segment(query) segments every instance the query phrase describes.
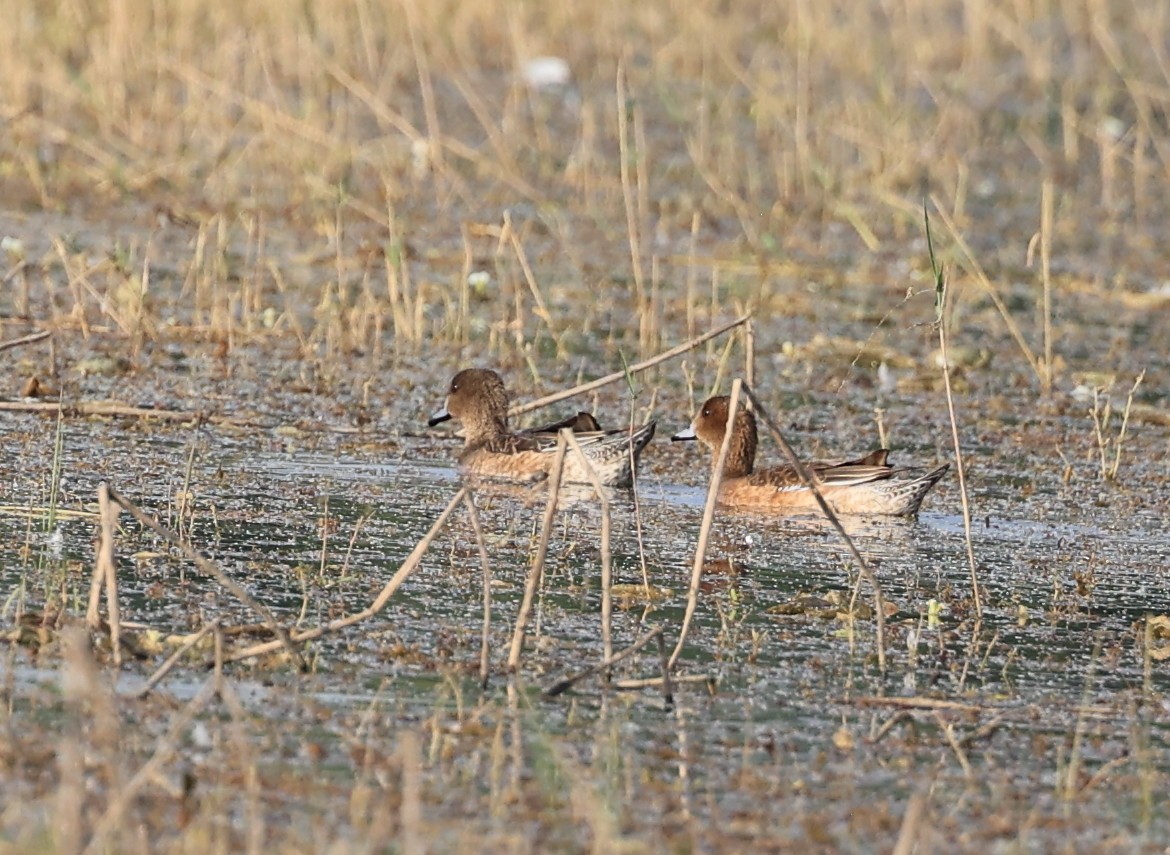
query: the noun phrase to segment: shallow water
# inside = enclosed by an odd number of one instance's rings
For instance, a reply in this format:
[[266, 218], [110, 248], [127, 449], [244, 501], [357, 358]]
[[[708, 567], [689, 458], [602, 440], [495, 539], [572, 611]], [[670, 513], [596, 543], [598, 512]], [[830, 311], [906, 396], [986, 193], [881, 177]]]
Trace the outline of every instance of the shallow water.
[[[954, 789], [956, 821], [978, 819], [989, 806], [1027, 800], [1038, 815], [1060, 817], [1070, 838], [1091, 846], [1111, 824], [1156, 836], [1170, 832], [1164, 813], [1147, 814], [1136, 790], [1094, 785], [1070, 817], [1054, 788], [1079, 727], [1084, 734], [1077, 751], [1087, 774], [1142, 747], [1139, 764], [1162, 781], [1170, 768], [1170, 675], [1156, 663], [1146, 683], [1139, 625], [1147, 615], [1170, 613], [1169, 543], [1154, 513], [1062, 512], [1076, 500], [1052, 484], [1045, 515], [1007, 499], [1014, 485], [982, 476], [972, 534], [986, 613], [976, 628], [953, 478], [943, 483], [917, 519], [846, 519], [846, 528], [874, 569], [895, 611], [886, 623], [887, 672], [879, 675], [872, 656], [874, 623], [768, 612], [804, 594], [849, 596], [854, 573], [838, 535], [816, 518], [763, 519], [739, 513], [718, 516], [695, 622], [679, 674], [709, 673], [720, 685], [714, 696], [698, 685], [677, 686], [673, 713], [654, 690], [608, 697], [590, 680], [559, 700], [526, 697], [520, 712], [503, 699], [503, 660], [545, 502], [541, 488], [478, 494], [493, 574], [492, 684], [482, 697], [474, 685], [481, 616], [481, 570], [470, 528], [462, 510], [435, 541], [418, 571], [377, 618], [311, 645], [313, 673], [301, 677], [286, 666], [231, 668], [249, 711], [275, 728], [260, 744], [298, 764], [305, 709], [332, 709], [331, 723], [312, 725], [324, 753], [314, 763], [344, 780], [346, 729], [372, 705], [405, 725], [438, 716], [462, 732], [456, 697], [490, 727], [517, 714], [535, 731], [533, 746], [561, 737], [596, 762], [601, 739], [632, 773], [667, 786], [696, 814], [716, 823], [748, 810], [785, 817], [809, 810], [843, 852], [867, 849], [846, 808], [861, 798], [907, 798], [927, 774], [936, 793]], [[355, 449], [275, 450], [208, 431], [141, 436], [128, 448], [116, 426], [66, 424], [67, 496], [91, 496], [98, 480], [116, 471], [120, 490], [186, 533], [283, 620], [307, 626], [362, 608], [389, 579], [459, 485], [448, 443], [387, 455]], [[618, 602], [613, 619], [615, 648], [629, 644], [649, 623], [665, 625], [668, 650], [680, 625], [705, 491], [698, 477], [679, 484], [650, 464], [640, 484], [641, 548], [630, 494], [612, 495], [614, 582], [637, 583], [643, 554], [650, 581], [670, 593], [651, 605]], [[521, 678], [531, 689], [599, 660], [599, 506], [578, 492], [556, 521]], [[124, 517], [121, 555], [123, 619], [185, 633], [213, 615], [228, 625], [256, 618]], [[53, 537], [40, 524], [4, 515], [0, 537], [29, 548], [0, 571], [0, 586], [24, 593], [26, 608], [59, 594], [83, 598], [95, 531], [90, 520], [61, 520]], [[867, 744], [898, 711], [866, 698], [937, 697], [971, 707], [940, 720], [926, 710]], [[15, 692], [53, 691], [54, 667], [14, 662], [0, 676]], [[964, 775], [944, 737], [943, 722], [969, 734], [998, 715], [1001, 724], [966, 748], [974, 778]], [[202, 678], [187, 665], [163, 685], [179, 701], [191, 698]], [[36, 495], [45, 473], [10, 469], [13, 494]], [[158, 660], [127, 663], [116, 691], [131, 692]], [[655, 676], [659, 671], [653, 647], [618, 674]], [[196, 512], [180, 519], [175, 496], [186, 488]], [[789, 823], [781, 838], [800, 841], [806, 832]], [[679, 751], [688, 758], [688, 774], [679, 792]], [[33, 420], [25, 448], [42, 443]], [[195, 450], [189, 483], [183, 472], [193, 442]], [[936, 622], [927, 621], [931, 600], [941, 603]]]
[[[1115, 483], [1104, 482], [1088, 406], [1063, 388], [1044, 400], [1015, 372], [997, 368], [968, 370], [956, 402], [971, 498], [971, 536], [985, 612], [976, 622], [955, 471], [928, 496], [918, 519], [845, 519], [844, 526], [878, 576], [887, 604], [885, 674], [877, 669], [872, 618], [841, 619], [827, 597], [850, 599], [857, 576], [838, 534], [819, 519], [717, 514], [695, 617], [677, 676], [709, 675], [718, 686], [681, 682], [668, 709], [659, 690], [605, 692], [595, 677], [548, 701], [537, 690], [600, 661], [600, 509], [586, 489], [565, 492], [514, 693], [504, 673], [511, 631], [537, 542], [546, 493], [540, 486], [478, 492], [492, 574], [491, 680], [485, 693], [477, 687], [483, 572], [466, 513], [460, 508], [381, 615], [307, 646], [307, 675], [277, 657], [225, 669], [248, 711], [249, 745], [267, 765], [268, 818], [298, 839], [361, 838], [347, 814], [360, 782], [376, 778], [382, 795], [397, 793], [399, 740], [408, 731], [424, 740], [424, 813], [437, 849], [459, 850], [469, 835], [483, 846], [511, 852], [516, 835], [535, 851], [581, 847], [580, 786], [589, 787], [624, 836], [688, 848], [865, 851], [892, 847], [910, 797], [928, 793], [937, 840], [957, 840], [964, 851], [1149, 849], [1170, 833], [1162, 804], [1170, 793], [1170, 671], [1143, 658], [1145, 618], [1170, 613], [1170, 539], [1165, 528], [1170, 470], [1165, 424], [1133, 420]], [[191, 541], [288, 625], [308, 628], [367, 607], [460, 486], [451, 434], [421, 430], [453, 365], [400, 363], [379, 380], [383, 405], [367, 405], [355, 380], [321, 392], [286, 382], [289, 366], [242, 347], [240, 375], [225, 379], [208, 367], [181, 374], [152, 363], [133, 379], [134, 395], [195, 409], [210, 400], [240, 423], [196, 428], [130, 420], [66, 419], [59, 424], [51, 416], [8, 414], [3, 419], [0, 582], [7, 626], [19, 611], [83, 614], [95, 545], [95, 517], [47, 519], [47, 505], [91, 512], [102, 479]], [[929, 367], [895, 369], [896, 391], [882, 385], [877, 367], [815, 354], [783, 356], [783, 340], [809, 340], [824, 318], [798, 317], [757, 327], [763, 394], [791, 441], [810, 458], [865, 452], [885, 432], [897, 463], [924, 466], [951, 459], [949, 425], [938, 390], [914, 386], [935, 373]], [[646, 452], [637, 495], [611, 493], [614, 583], [630, 586], [646, 576], [663, 595], [650, 602], [614, 598], [614, 649], [661, 624], [668, 653], [681, 625], [705, 495], [706, 462], [700, 449], [663, 440], [688, 420], [696, 398], [670, 369], [645, 380], [655, 392], [660, 437]], [[124, 514], [118, 543], [121, 616], [167, 633], [188, 634], [216, 617], [226, 626], [256, 623], [257, 616]], [[115, 685], [123, 715], [141, 735], [125, 751], [141, 757], [205, 680], [206, 648], [163, 681], [158, 699], [136, 703], [129, 696], [166, 654], [127, 660]], [[0, 666], [10, 719], [61, 733], [60, 660], [49, 648], [13, 647]], [[184, 736], [203, 786], [229, 802], [241, 793], [228, 726], [210, 710]], [[1144, 403], [1158, 409], [1170, 366], [1150, 338]], [[615, 668], [616, 678], [658, 676], [660, 652], [654, 644]], [[628, 418], [629, 402], [611, 388], [589, 403], [610, 423]], [[1087, 323], [1079, 349], [1099, 354], [1115, 330]], [[873, 329], [846, 319], [833, 332], [863, 342]], [[40, 777], [32, 772], [7, 784], [26, 801]], [[124, 381], [94, 378], [87, 395], [117, 394]], [[762, 462], [781, 458], [765, 439]]]

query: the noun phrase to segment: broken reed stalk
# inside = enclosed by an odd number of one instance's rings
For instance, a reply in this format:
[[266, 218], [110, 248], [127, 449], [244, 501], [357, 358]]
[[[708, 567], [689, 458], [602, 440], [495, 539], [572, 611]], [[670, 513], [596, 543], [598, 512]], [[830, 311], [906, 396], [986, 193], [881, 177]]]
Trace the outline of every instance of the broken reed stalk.
[[[672, 687], [685, 684], [695, 684], [704, 683], [708, 685], [712, 695], [718, 682], [716, 678], [709, 674], [689, 674], [685, 675], [671, 675], [666, 677], [634, 678], [624, 679], [615, 681], [611, 684], [614, 689], [626, 691], [642, 690], [648, 688], [668, 685]], [[664, 655], [664, 665], [666, 660]]]
[[744, 380], [749, 387], [754, 387], [755, 340], [754, 327], [754, 323], [750, 316], [743, 326], [744, 336], [744, 352], [745, 363]]
[[[364, 610], [310, 629], [293, 633], [292, 638], [295, 643], [310, 641], [363, 621], [379, 613], [397, 590], [416, 569], [429, 547], [452, 513], [463, 501], [468, 489], [464, 487], [455, 494], [424, 536], [419, 541], [400, 567], [371, 604]], [[266, 654], [283, 647], [283, 642], [278, 640], [259, 643], [243, 650], [232, 652], [225, 657], [225, 662], [233, 662]]]
[[978, 579], [977, 565], [974, 554], [970, 507], [965, 477], [965, 472], [951, 382], [946, 317], [946, 300], [948, 291], [945, 270], [936, 262], [928, 212], [924, 204], [923, 210], [929, 257], [935, 279], [936, 303], [936, 316], [942, 361], [942, 372], [958, 480], [964, 527], [965, 543], [971, 580], [971, 585], [977, 625], [982, 619], [982, 605]]
[[95, 576], [99, 573], [103, 578], [106, 594], [108, 619], [113, 660], [116, 666], [121, 666], [120, 636], [121, 628], [114, 547], [114, 538], [117, 526], [118, 507], [111, 502], [108, 484], [102, 482], [98, 488], [98, 495], [100, 519], [100, 538], [96, 558]]
[[873, 591], [876, 632], [875, 641], [879, 670], [885, 673], [885, 619], [882, 590], [875, 575], [842, 525], [838, 517], [826, 501], [816, 480], [800, 460], [752, 389], [745, 385], [744, 390], [757, 415], [763, 422], [804, 485], [810, 489], [822, 513], [841, 538], [858, 567], [860, 574], [870, 585]]
[[401, 850], [404, 855], [423, 855], [426, 850], [426, 836], [423, 831], [422, 783], [421, 779], [422, 755], [417, 734], [411, 730], [403, 730], [399, 735], [398, 757], [401, 768], [401, 799], [399, 816], [401, 829]]
[[946, 738], [949, 746], [955, 755], [962, 769], [965, 778], [971, 779], [972, 775], [972, 768], [964, 750], [955, 735], [953, 724], [944, 717], [937, 709], [932, 713], [938, 726]]
[[51, 335], [51, 331], [45, 330], [22, 337], [4, 342], [0, 342], [0, 352], [26, 345], [38, 342], [47, 338]]
[[1114, 441], [1114, 460], [1107, 473], [1107, 480], [1115, 481], [1119, 469], [1123, 446], [1126, 436], [1131, 414], [1134, 396], [1143, 379], [1147, 369], [1143, 369], [1136, 378], [1128, 394], [1119, 430]]
[[686, 342], [650, 358], [626, 367], [619, 371], [579, 385], [570, 389], [557, 392], [536, 400], [510, 408], [509, 416], [513, 417], [530, 412], [578, 395], [584, 394], [622, 380], [689, 351], [708, 341], [741, 325], [750, 319], [750, 315], [746, 315], [735, 320], [722, 325]]
[[182, 657], [186, 653], [194, 647], [211, 632], [219, 630], [218, 619], [213, 619], [196, 632], [188, 636], [182, 643], [155, 671], [146, 682], [132, 697], [143, 698], [169, 673]]
[[214, 419], [201, 412], [190, 412], [139, 407], [108, 401], [86, 401], [68, 404], [57, 401], [0, 401], [0, 411], [31, 412], [61, 412], [67, 416], [119, 416], [141, 418], [155, 418], [166, 421], [214, 421], [218, 423], [228, 420]]
[[926, 798], [922, 792], [916, 792], [910, 798], [905, 811], [897, 839], [891, 855], [912, 855], [915, 848], [925, 814]]
[[642, 266], [642, 252], [640, 244], [640, 230], [630, 172], [631, 163], [628, 128], [630, 103], [627, 98], [627, 85], [624, 63], [619, 61], [616, 76], [616, 99], [619, 158], [619, 172], [623, 198], [636, 299], [639, 316], [646, 312], [644, 277]]
[[567, 430], [562, 429], [559, 433], [555, 456], [548, 482], [548, 496], [542, 522], [541, 535], [529, 574], [512, 637], [507, 666], [509, 673], [515, 673], [518, 668], [526, 629], [536, 592], [542, 579], [544, 565], [556, 511], [567, 446], [566, 441]]
[[[628, 428], [630, 440], [626, 445], [631, 475], [630, 494], [633, 505], [633, 515], [638, 551], [639, 565], [644, 589], [649, 593], [650, 587], [648, 569], [646, 558], [640, 499], [638, 487], [638, 463], [632, 439], [636, 426], [636, 403], [637, 395], [632, 375], [627, 375], [626, 382], [631, 395]], [[624, 354], [622, 354], [623, 365], [626, 365]]]
[[214, 579], [244, 605], [259, 615], [269, 629], [277, 635], [279, 642], [302, 669], [308, 667], [287, 632], [267, 607], [256, 600], [240, 585], [213, 562], [203, 557], [191, 544], [147, 514], [113, 488], [109, 488], [109, 497], [141, 524], [175, 546], [204, 574]]
[[708, 539], [713, 520], [715, 506], [725, 460], [729, 449], [743, 381], [737, 378], [733, 382], [730, 395], [729, 413], [724, 436], [718, 455], [713, 466], [688, 590], [688, 596], [683, 621], [678, 640], [672, 653], [667, 662], [668, 670], [673, 670], [682, 651], [696, 609]]
[[102, 628], [102, 588], [105, 587], [105, 609], [109, 615], [110, 635], [110, 649], [113, 656], [113, 665], [122, 666], [122, 613], [118, 606], [118, 568], [113, 552], [113, 537], [118, 529], [118, 507], [110, 501], [110, 487], [103, 481], [97, 488], [98, 517], [101, 522], [98, 527], [97, 553], [94, 559], [94, 573], [89, 588], [89, 605], [85, 612], [85, 625], [95, 631]]
[[556, 340], [556, 336], [553, 326], [553, 320], [519, 238], [517, 233], [511, 222], [510, 214], [505, 211], [505, 229], [508, 234], [513, 249], [527, 285], [535, 303], [536, 313], [545, 326], [550, 337]]
[[467, 490], [464, 499], [464, 504], [467, 510], [480, 557], [483, 579], [483, 613], [480, 664], [480, 672], [481, 688], [486, 690], [489, 681], [490, 661], [491, 583], [491, 570], [480, 519], [472, 490]]
[[[605, 489], [572, 431], [562, 429], [562, 433], [567, 441], [569, 447], [577, 456], [598, 497], [601, 513], [601, 626], [603, 646], [603, 658], [608, 660], [612, 655], [612, 582], [611, 521], [611, 509]], [[608, 683], [609, 675], [607, 671], [606, 679]]]
[[600, 663], [575, 674], [557, 681], [544, 690], [542, 694], [546, 697], [553, 697], [561, 694], [579, 682], [604, 671], [608, 671], [614, 665], [637, 652], [647, 645], [651, 641], [661, 636], [663, 628], [660, 624], [653, 627], [629, 646], [615, 655], [608, 656]]

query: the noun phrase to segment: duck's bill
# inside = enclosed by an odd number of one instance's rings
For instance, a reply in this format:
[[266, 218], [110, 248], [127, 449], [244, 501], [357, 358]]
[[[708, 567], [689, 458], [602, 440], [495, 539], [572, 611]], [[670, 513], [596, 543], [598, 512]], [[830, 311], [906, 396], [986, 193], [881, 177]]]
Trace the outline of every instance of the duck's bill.
[[676, 434], [671, 437], [671, 441], [681, 441], [696, 440], [697, 436], [693, 427], [691, 426]]
[[453, 418], [445, 405], [433, 414], [429, 419], [427, 423], [429, 428]]

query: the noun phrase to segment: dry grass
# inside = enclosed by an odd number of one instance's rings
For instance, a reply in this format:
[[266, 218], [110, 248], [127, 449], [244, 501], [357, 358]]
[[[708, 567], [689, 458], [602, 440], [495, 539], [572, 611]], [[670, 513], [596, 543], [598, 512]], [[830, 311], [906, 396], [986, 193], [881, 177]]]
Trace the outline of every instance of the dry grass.
[[[29, 293], [67, 282], [44, 322], [86, 329], [95, 322], [139, 342], [164, 335], [177, 319], [225, 342], [278, 330], [297, 336], [304, 354], [382, 349], [411, 350], [435, 338], [484, 342], [503, 355], [547, 337], [556, 353], [570, 352], [581, 335], [608, 336], [613, 311], [645, 311], [629, 347], [651, 353], [673, 325], [719, 309], [695, 303], [694, 262], [712, 279], [717, 305], [739, 291], [765, 313], [779, 307], [775, 277], [829, 275], [809, 258], [814, 253], [882, 254], [918, 235], [920, 199], [931, 193], [971, 238], [973, 253], [959, 267], [1018, 268], [1039, 217], [1042, 187], [1053, 186], [1044, 222], [1045, 288], [1050, 247], [1072, 278], [1110, 284], [1127, 258], [1149, 255], [1142, 231], [1165, 215], [1163, 197], [1148, 190], [1169, 166], [1163, 129], [1170, 79], [1156, 34], [1164, 30], [1159, 4], [1139, 3], [1124, 13], [1099, 0], [1048, 6], [999, 2], [856, 4], [845, 3], [615, 4], [587, 9], [489, 3], [307, 3], [121, 0], [114, 3], [8, 4], [0, 47], [7, 205], [30, 219], [8, 224], [38, 251], [17, 277]], [[561, 55], [573, 70], [571, 87], [541, 92], [524, 85], [520, 71], [527, 59]], [[1046, 358], [1054, 339], [1046, 310], [1016, 319]], [[579, 318], [564, 311], [581, 284], [604, 296]], [[1117, 272], [1085, 259], [1103, 241]], [[75, 236], [43, 247], [36, 231]], [[466, 285], [475, 269], [490, 275], [482, 290]], [[957, 318], [967, 277], [955, 276]], [[687, 279], [687, 296], [658, 285]]]

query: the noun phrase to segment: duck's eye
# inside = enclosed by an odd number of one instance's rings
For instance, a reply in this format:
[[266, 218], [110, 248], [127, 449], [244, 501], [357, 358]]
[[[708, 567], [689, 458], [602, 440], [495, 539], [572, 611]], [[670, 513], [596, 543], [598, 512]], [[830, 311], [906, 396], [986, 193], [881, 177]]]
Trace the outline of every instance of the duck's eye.
[[710, 417], [711, 413], [709, 408], [704, 408], [701, 414], [704, 417]]
[[450, 390], [453, 393], [458, 391], [459, 387], [460, 386], [456, 383], [452, 383]]

